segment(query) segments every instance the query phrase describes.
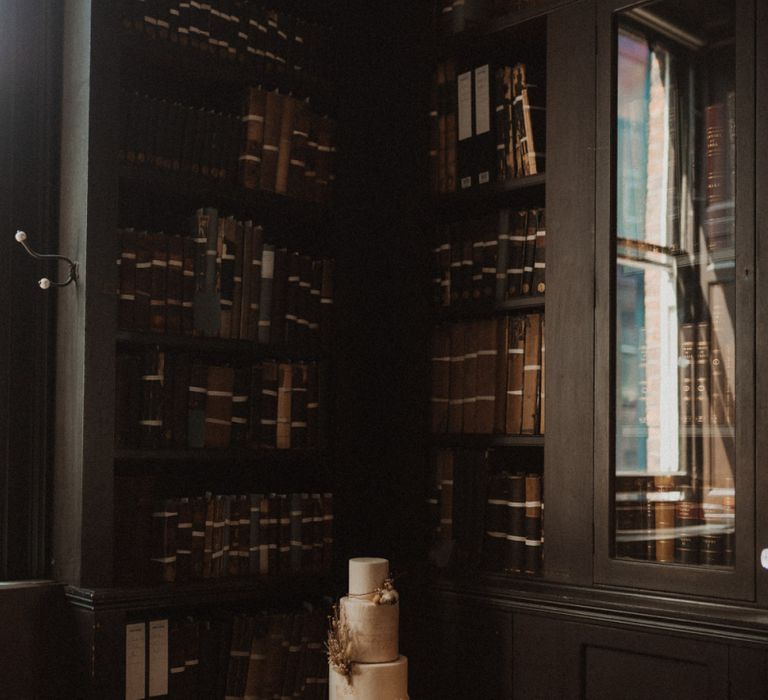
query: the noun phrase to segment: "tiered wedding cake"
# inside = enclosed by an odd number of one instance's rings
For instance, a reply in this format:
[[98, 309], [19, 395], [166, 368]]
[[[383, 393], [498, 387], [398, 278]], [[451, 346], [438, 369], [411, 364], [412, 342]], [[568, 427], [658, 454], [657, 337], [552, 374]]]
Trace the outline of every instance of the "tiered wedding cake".
[[349, 561], [349, 595], [341, 599], [338, 617], [332, 628], [344, 658], [334, 657], [329, 639], [330, 663], [329, 676], [330, 700], [408, 700], [407, 685], [407, 658], [399, 654], [398, 643], [399, 610], [398, 595], [390, 581], [388, 560], [380, 558], [354, 558]]

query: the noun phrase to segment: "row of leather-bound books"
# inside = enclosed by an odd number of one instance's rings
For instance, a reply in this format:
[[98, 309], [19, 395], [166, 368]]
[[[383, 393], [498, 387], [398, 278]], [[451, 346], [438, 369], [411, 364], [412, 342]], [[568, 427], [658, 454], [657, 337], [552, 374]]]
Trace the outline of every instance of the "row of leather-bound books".
[[502, 472], [490, 476], [488, 483], [486, 509], [486, 525], [484, 545], [484, 556], [486, 567], [493, 571], [508, 573], [514, 572], [537, 573], [541, 570], [543, 557], [543, 541], [542, 518], [543, 511], [542, 478], [539, 474]]
[[247, 64], [253, 71], [255, 77], [284, 76], [303, 81], [291, 83], [313, 88], [317, 77], [326, 75], [331, 61], [331, 32], [328, 28], [277, 8], [246, 0], [211, 0], [207, 2], [167, 0], [124, 0], [122, 10], [122, 23], [127, 32], [137, 32], [149, 37], [194, 47], [209, 54], [212, 60], [234, 60]]
[[497, 16], [531, 7], [541, 4], [543, 0], [434, 0], [434, 26], [438, 32], [448, 35], [458, 33]]
[[200, 209], [190, 223], [190, 234], [185, 236], [122, 228], [118, 233], [120, 240], [118, 304], [119, 328], [145, 330], [180, 335], [196, 335], [249, 340], [263, 344], [284, 347], [290, 351], [319, 351], [330, 322], [329, 316], [333, 298], [333, 260], [310, 257], [264, 241], [263, 226], [219, 215], [215, 208]]
[[516, 471], [515, 458], [505, 457], [500, 469], [490, 465], [481, 450], [438, 449], [432, 456], [432, 478], [427, 499], [433, 538], [431, 560], [439, 567], [467, 565], [479, 565], [489, 571], [503, 573], [539, 573], [542, 567], [543, 557], [542, 516], [543, 512], [542, 477], [537, 471]]
[[529, 434], [543, 434], [545, 425], [544, 398], [544, 356], [544, 313], [514, 314], [508, 317], [460, 322], [435, 326], [433, 333], [431, 416], [432, 433]]
[[514, 211], [504, 208], [498, 212], [479, 219], [447, 224], [440, 233], [441, 244], [433, 249], [434, 270], [433, 277], [433, 289], [435, 304], [440, 308], [470, 308], [504, 300], [532, 296], [543, 296], [545, 291], [546, 253], [546, 236], [545, 213], [543, 209], [535, 209]]
[[247, 90], [242, 113], [226, 112], [184, 104], [178, 101], [153, 97], [136, 92], [124, 93], [123, 122], [119, 158], [130, 164], [144, 166], [160, 171], [203, 177], [252, 189], [269, 191], [302, 200], [326, 203], [329, 199], [334, 179], [335, 125], [332, 118], [314, 112], [308, 101], [277, 91], [254, 87]]
[[317, 700], [327, 697], [328, 667], [323, 642], [325, 635], [326, 617], [323, 611], [308, 603], [303, 611], [235, 611], [134, 619], [125, 626], [126, 652], [125, 677], [126, 698], [165, 697], [175, 700], [253, 700], [257, 698], [295, 698]]
[[437, 194], [471, 190], [514, 179], [543, 173], [545, 158], [545, 92], [542, 76], [531, 76], [531, 68], [520, 62], [513, 66], [473, 65], [468, 67], [458, 66], [453, 59], [438, 64], [431, 91], [429, 160], [432, 192]]
[[320, 442], [320, 383], [317, 363], [266, 360], [253, 364], [210, 364], [189, 353], [163, 350], [157, 346], [149, 346], [133, 351], [120, 351], [116, 359], [116, 443], [119, 448], [223, 448], [232, 447], [294, 449], [318, 447]]
[[721, 485], [695, 491], [672, 476], [627, 478], [622, 479], [616, 494], [615, 514], [616, 518], [616, 556], [660, 562], [712, 566], [734, 566], [735, 496], [733, 478], [724, 478]]
[[254, 575], [317, 573], [327, 570], [332, 562], [333, 538], [333, 496], [328, 493], [303, 493], [281, 494], [262, 494], [216, 495], [164, 499], [154, 502], [149, 531], [148, 551], [150, 580], [169, 583], [204, 579]]

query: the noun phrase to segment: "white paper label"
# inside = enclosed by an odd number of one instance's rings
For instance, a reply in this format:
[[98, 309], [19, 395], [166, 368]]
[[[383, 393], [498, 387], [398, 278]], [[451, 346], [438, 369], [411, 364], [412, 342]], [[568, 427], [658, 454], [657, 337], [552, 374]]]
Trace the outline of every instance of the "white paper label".
[[458, 140], [460, 141], [472, 137], [472, 109], [471, 72], [469, 71], [458, 75]]
[[126, 624], [126, 642], [125, 661], [126, 665], [125, 686], [125, 700], [142, 700], [145, 696], [145, 623]]
[[168, 619], [150, 620], [149, 635], [149, 697], [156, 697], [168, 694]]
[[489, 84], [489, 67], [487, 64], [480, 67], [475, 70], [475, 133], [478, 135], [486, 133], [490, 131], [490, 107]]

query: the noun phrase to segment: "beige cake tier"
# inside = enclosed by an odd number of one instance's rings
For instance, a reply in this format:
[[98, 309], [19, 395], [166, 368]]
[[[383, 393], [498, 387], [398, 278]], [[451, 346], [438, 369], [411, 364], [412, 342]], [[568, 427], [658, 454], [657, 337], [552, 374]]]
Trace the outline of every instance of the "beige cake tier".
[[341, 599], [340, 608], [341, 619], [348, 625], [352, 642], [351, 657], [354, 662], [376, 663], [396, 661], [399, 654], [398, 642], [399, 612], [399, 604], [376, 604], [365, 598], [352, 598], [346, 597]]
[[363, 595], [371, 593], [382, 586], [384, 582], [389, 576], [389, 563], [387, 559], [371, 557], [361, 557], [349, 559], [349, 575], [348, 590], [350, 595]]
[[357, 663], [353, 664], [352, 669], [351, 679], [348, 679], [331, 668], [329, 679], [330, 700], [409, 700], [407, 689], [407, 660], [406, 656], [401, 656], [395, 661], [385, 663], [363, 664]]

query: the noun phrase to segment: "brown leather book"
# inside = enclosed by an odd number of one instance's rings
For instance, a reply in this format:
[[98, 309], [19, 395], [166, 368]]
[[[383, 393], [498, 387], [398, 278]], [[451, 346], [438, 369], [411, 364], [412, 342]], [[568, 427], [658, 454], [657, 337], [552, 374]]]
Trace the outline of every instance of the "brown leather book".
[[493, 433], [495, 424], [496, 381], [497, 377], [498, 347], [498, 324], [496, 319], [487, 319], [477, 322], [475, 340], [477, 347], [475, 400], [475, 425], [477, 433], [488, 434]]
[[326, 203], [330, 200], [331, 182], [332, 184], [335, 122], [327, 116], [319, 118], [317, 134], [317, 155], [315, 167], [315, 195], [313, 199], [319, 202]]
[[530, 291], [531, 295], [544, 295], [545, 291], [546, 249], [546, 233], [545, 212], [543, 208], [537, 211], [537, 220], [536, 237], [532, 278], [531, 289]]
[[542, 491], [541, 476], [536, 474], [526, 474], [525, 480], [525, 573], [540, 573], [542, 562]]
[[164, 441], [163, 426], [163, 393], [165, 361], [165, 354], [156, 346], [149, 346], [143, 352], [140, 382], [142, 395], [141, 412], [139, 423], [139, 440], [140, 446], [146, 449], [156, 449], [162, 446]]
[[450, 346], [449, 403], [448, 432], [454, 434], [462, 433], [463, 427], [463, 396], [464, 386], [463, 382], [465, 351], [464, 345], [465, 341], [465, 329], [463, 324], [455, 323], [450, 326]]
[[527, 314], [526, 319], [526, 326], [523, 375], [523, 406], [521, 434], [534, 434], [538, 433], [540, 379], [541, 375], [541, 324], [542, 316], [538, 314]]
[[295, 108], [291, 140], [288, 179], [287, 190], [288, 195], [295, 198], [305, 198], [305, 192], [308, 143], [311, 117], [307, 101], [298, 101]]
[[232, 408], [232, 416], [231, 445], [236, 446], [243, 446], [247, 443], [249, 427], [251, 390], [251, 366], [241, 366], [234, 369]]
[[507, 544], [508, 527], [511, 496], [511, 483], [506, 472], [489, 476], [485, 512], [485, 535], [483, 549], [483, 558], [486, 568], [495, 571], [501, 571], [504, 567]]
[[329, 492], [321, 493], [322, 515], [322, 546], [321, 569], [324, 571], [330, 571], [333, 562], [334, 524], [333, 498], [333, 494]]
[[313, 261], [311, 257], [307, 255], [299, 255], [299, 290], [297, 312], [297, 348], [305, 350], [309, 349], [310, 345], [310, 323], [313, 302], [312, 297]]
[[680, 326], [679, 337], [681, 362], [679, 364], [678, 372], [680, 391], [680, 425], [691, 426], [694, 422], [694, 388], [696, 337], [696, 323], [685, 323]]
[[154, 233], [149, 235], [152, 254], [150, 273], [150, 330], [158, 332], [165, 332], [166, 328], [167, 271], [168, 263], [168, 257], [167, 236], [162, 233]]
[[191, 580], [192, 548], [193, 541], [192, 524], [192, 505], [188, 497], [183, 497], [178, 499], [177, 503], [178, 517], [176, 539], [176, 581], [181, 582]]
[[288, 300], [289, 260], [289, 254], [286, 248], [275, 248], [275, 255], [272, 288], [271, 320], [270, 333], [270, 344], [274, 346], [284, 345], [286, 340], [286, 328], [287, 324], [286, 315]]
[[248, 90], [245, 112], [243, 119], [244, 126], [243, 133], [243, 149], [239, 158], [240, 170], [240, 181], [243, 187], [251, 189], [258, 189], [261, 185], [262, 149], [264, 141], [267, 94], [261, 88], [253, 87]]
[[332, 341], [333, 322], [334, 286], [334, 274], [335, 260], [328, 258], [324, 258], [322, 262], [322, 281], [320, 293], [320, 325], [321, 349], [325, 352], [330, 352]]
[[454, 192], [457, 188], [457, 156], [458, 142], [457, 119], [458, 111], [457, 107], [456, 70], [455, 62], [451, 60], [446, 62], [445, 72], [446, 90], [446, 114], [445, 123], [446, 135], [445, 139], [446, 147], [446, 192]]
[[306, 166], [304, 174], [305, 180], [303, 188], [304, 198], [311, 201], [316, 198], [317, 187], [316, 187], [318, 151], [318, 138], [319, 116], [311, 113], [309, 127], [309, 135], [307, 140], [306, 161]]
[[220, 302], [219, 336], [223, 338], [231, 338], [234, 300], [235, 273], [236, 257], [236, 223], [233, 216], [225, 218], [219, 218], [218, 251], [220, 262], [218, 266], [218, 287]]
[[507, 350], [507, 388], [505, 430], [506, 434], [520, 434], [522, 430], [525, 352], [526, 342], [526, 320], [524, 316], [515, 316], [510, 318], [509, 343]]
[[510, 486], [511, 500], [509, 506], [509, 534], [507, 538], [507, 554], [506, 565], [509, 570], [518, 572], [525, 570], [526, 540], [526, 486], [524, 474], [515, 474], [510, 477]]
[[[440, 146], [439, 117], [439, 88], [437, 72], [433, 75], [430, 87], [429, 108], [429, 134], [430, 138], [428, 156], [429, 160], [430, 188], [431, 193], [436, 194], [440, 192], [439, 186], [440, 174], [440, 162], [439, 158]], [[439, 64], [437, 71], [441, 70], [442, 64]]]
[[152, 271], [153, 246], [151, 236], [145, 231], [137, 233], [135, 284], [134, 317], [134, 327], [138, 330], [148, 330], [150, 326], [151, 313]]
[[275, 192], [282, 194], [286, 194], [288, 190], [288, 180], [290, 165], [292, 140], [294, 125], [294, 117], [297, 101], [293, 96], [286, 96], [284, 99], [278, 141], [278, 159], [276, 168], [275, 187]]
[[119, 230], [118, 235], [120, 243], [119, 274], [118, 319], [118, 326], [123, 329], [133, 329], [135, 324], [134, 311], [135, 305], [137, 242], [137, 233], [131, 228]]
[[317, 363], [312, 362], [307, 364], [307, 403], [306, 407], [307, 433], [307, 439], [306, 446], [309, 448], [315, 448], [319, 446], [320, 442], [319, 427], [320, 429], [319, 380], [319, 369]]
[[195, 291], [195, 248], [196, 244], [193, 238], [187, 237], [183, 237], [183, 260], [182, 273], [183, 277], [182, 286], [182, 331], [184, 335], [192, 335], [194, 330], [193, 303]]
[[299, 255], [296, 251], [287, 253], [287, 262], [288, 270], [286, 290], [285, 325], [284, 341], [286, 349], [290, 352], [295, 352], [299, 346], [298, 338], [299, 334], [299, 312], [301, 288], [300, 283], [300, 264]]
[[527, 218], [526, 236], [521, 291], [522, 295], [531, 295], [533, 292], [533, 278], [536, 252], [538, 223], [538, 210], [533, 209], [528, 211]]
[[506, 422], [508, 371], [508, 351], [510, 344], [510, 317], [500, 317], [495, 320], [496, 326], [496, 356], [494, 378], [494, 391], [495, 395], [494, 408], [493, 433], [506, 433]]
[[151, 575], [154, 581], [169, 583], [176, 581], [176, 543], [178, 519], [178, 502], [174, 499], [164, 499], [156, 503], [152, 515], [152, 531], [151, 540], [152, 544], [151, 567]]
[[654, 484], [658, 498], [655, 502], [655, 514], [656, 544], [655, 553], [657, 562], [675, 562], [675, 541], [674, 537], [675, 519], [675, 502], [663, 499], [675, 487], [674, 480], [670, 477], [654, 477]]
[[234, 373], [232, 367], [210, 366], [208, 370], [206, 402], [205, 407], [205, 447], [218, 448], [228, 447], [230, 443], [231, 433], [232, 404]]
[[191, 380], [191, 362], [189, 356], [185, 354], [175, 353], [171, 356], [170, 352], [167, 356], [166, 368], [166, 377], [169, 377], [168, 385], [170, 398], [168, 404], [166, 433], [169, 433], [168, 440], [174, 447], [181, 448], [186, 447], [188, 442], [188, 422], [189, 388]]
[[200, 361], [194, 361], [191, 366], [188, 393], [187, 416], [187, 445], [191, 448], [202, 448], [205, 444], [206, 424], [205, 424], [208, 375], [208, 367]]
[[694, 387], [694, 426], [707, 426], [709, 422], [710, 366], [711, 362], [710, 353], [709, 322], [698, 322], [696, 326], [695, 378]]
[[251, 221], [238, 222], [239, 235], [242, 239], [241, 251], [240, 290], [240, 296], [238, 308], [239, 315], [233, 315], [233, 329], [236, 329], [237, 337], [241, 339], [248, 339], [248, 315], [250, 310], [253, 243], [253, 225]]
[[437, 149], [437, 176], [436, 193], [447, 193], [447, 158], [448, 154], [447, 139], [447, 121], [448, 111], [446, 81], [446, 67], [445, 63], [439, 63], [437, 67], [435, 79], [437, 90], [437, 140], [438, 144]]
[[307, 421], [308, 383], [308, 368], [306, 363], [295, 363], [292, 367], [290, 440], [290, 447], [299, 449], [307, 447], [307, 434], [308, 430]]
[[262, 447], [274, 449], [277, 445], [277, 421], [278, 399], [278, 363], [273, 360], [267, 360], [262, 363], [262, 370], [259, 441]]
[[184, 261], [184, 239], [178, 235], [167, 236], [167, 273], [166, 296], [166, 332], [177, 335], [182, 333], [182, 328], [184, 273], [183, 269]]
[[431, 411], [431, 429], [433, 433], [448, 433], [449, 416], [451, 358], [450, 353], [450, 331], [448, 326], [443, 325], [434, 327], [433, 334], [431, 366], [432, 378]]
[[244, 223], [240, 221], [234, 221], [235, 260], [234, 261], [233, 292], [233, 302], [231, 314], [230, 329], [230, 337], [234, 339], [240, 338], [240, 323], [242, 315], [243, 293], [244, 256], [245, 254]]
[[462, 420], [462, 432], [466, 434], [472, 434], [477, 432], [477, 416], [476, 412], [477, 402], [477, 384], [478, 374], [477, 370], [479, 342], [479, 328], [483, 321], [471, 321], [463, 324], [464, 332], [464, 350], [462, 404], [463, 415]]
[[292, 367], [290, 363], [280, 363], [278, 367], [277, 412], [277, 421], [276, 436], [277, 442], [276, 447], [280, 449], [286, 449], [291, 447], [291, 436], [292, 372]]
[[283, 108], [286, 98], [277, 91], [267, 92], [266, 101], [264, 136], [262, 151], [262, 158], [260, 178], [260, 188], [269, 191], [275, 191], [279, 156], [280, 139]]
[[528, 211], [522, 210], [512, 213], [508, 249], [507, 279], [506, 298], [514, 298], [520, 296], [523, 292], [523, 284], [527, 231], [527, 223]]
[[255, 341], [259, 340], [259, 323], [261, 308], [262, 274], [263, 268], [263, 227], [256, 224], [251, 228], [251, 258], [250, 281], [250, 296], [247, 323], [247, 330], [245, 338]]
[[250, 371], [249, 410], [249, 420], [247, 442], [248, 446], [252, 448], [256, 448], [260, 446], [261, 415], [262, 405], [262, 384], [263, 368], [260, 362], [251, 366]]

